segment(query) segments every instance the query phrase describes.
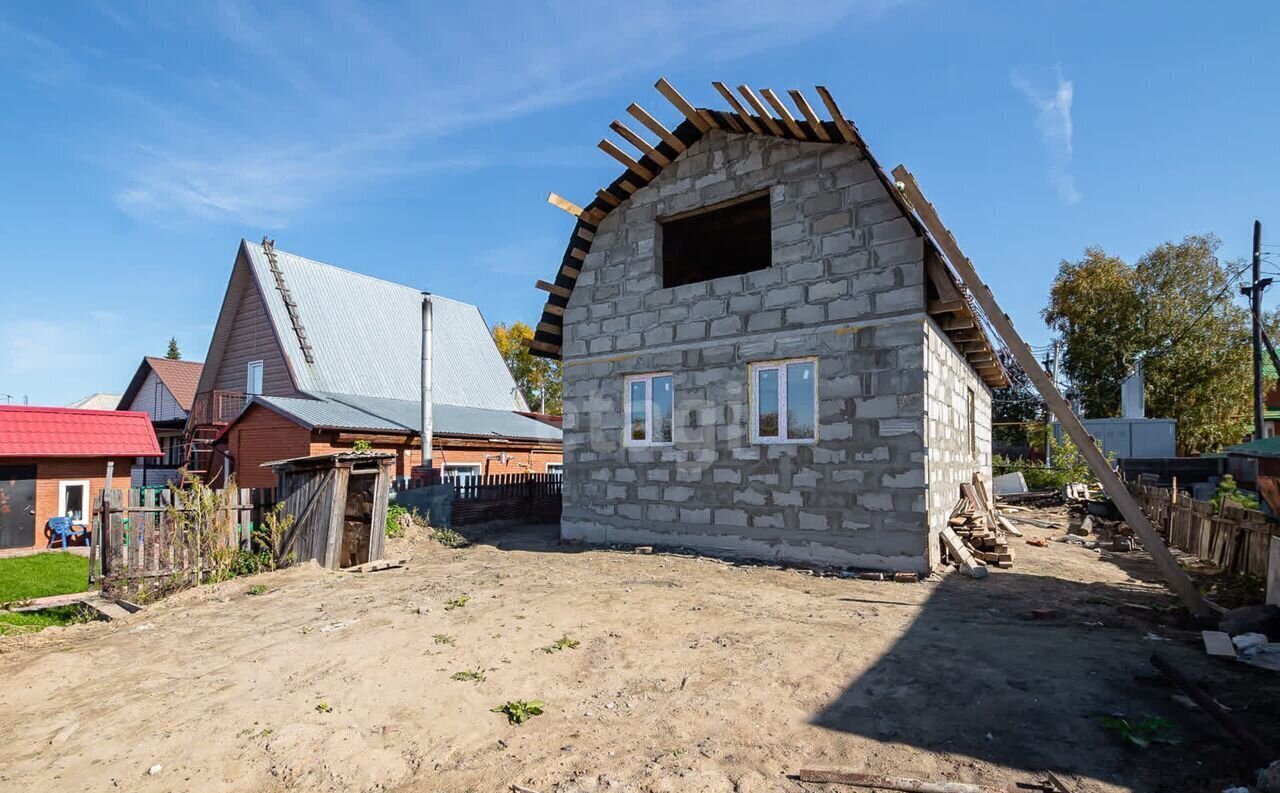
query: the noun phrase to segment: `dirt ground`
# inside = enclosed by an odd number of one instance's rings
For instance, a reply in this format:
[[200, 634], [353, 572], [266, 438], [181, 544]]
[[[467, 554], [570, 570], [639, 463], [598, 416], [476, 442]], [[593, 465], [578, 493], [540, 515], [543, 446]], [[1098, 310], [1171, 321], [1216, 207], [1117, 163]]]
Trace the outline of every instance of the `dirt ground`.
[[[0, 789], [47, 791], [506, 791], [513, 782], [546, 793], [601, 791], [811, 791], [823, 788], [787, 778], [801, 768], [840, 768], [929, 779], [1008, 784], [1056, 771], [1074, 791], [1215, 791], [1242, 779], [1249, 763], [1203, 714], [1179, 704], [1147, 662], [1154, 650], [1175, 661], [1266, 737], [1280, 741], [1277, 684], [1268, 673], [1204, 656], [1197, 633], [1177, 626], [1177, 611], [1144, 553], [1112, 554], [1054, 542], [1040, 549], [1013, 538], [1017, 565], [979, 582], [951, 573], [913, 584], [842, 579], [765, 566], [738, 566], [695, 557], [559, 546], [552, 527], [516, 530], [458, 551], [421, 539], [398, 544], [414, 557], [405, 568], [369, 574], [336, 573], [309, 566], [183, 593], [121, 621], [69, 627], [0, 642]], [[1106, 713], [1169, 718], [1182, 744], [1131, 749], [1100, 723]], [[490, 708], [518, 699], [545, 701], [545, 713], [517, 727]], [[1028, 538], [1062, 536], [1062, 530], [1022, 526]], [[565, 635], [581, 645], [549, 653], [542, 649]], [[477, 669], [484, 682], [454, 681], [451, 674]], [[1027, 611], [1056, 608], [1054, 619], [1028, 620]], [[447, 609], [447, 600], [466, 594], [466, 605]]]

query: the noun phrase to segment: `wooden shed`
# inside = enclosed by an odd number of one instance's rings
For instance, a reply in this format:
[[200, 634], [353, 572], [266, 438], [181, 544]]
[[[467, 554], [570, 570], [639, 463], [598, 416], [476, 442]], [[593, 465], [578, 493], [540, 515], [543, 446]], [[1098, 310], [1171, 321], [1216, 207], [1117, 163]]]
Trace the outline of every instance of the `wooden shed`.
[[340, 452], [264, 463], [277, 473], [279, 500], [285, 504], [284, 513], [294, 516], [295, 522], [283, 544], [301, 562], [314, 559], [324, 567], [335, 569], [350, 567], [381, 559], [383, 554], [389, 487], [395, 454], [387, 452]]

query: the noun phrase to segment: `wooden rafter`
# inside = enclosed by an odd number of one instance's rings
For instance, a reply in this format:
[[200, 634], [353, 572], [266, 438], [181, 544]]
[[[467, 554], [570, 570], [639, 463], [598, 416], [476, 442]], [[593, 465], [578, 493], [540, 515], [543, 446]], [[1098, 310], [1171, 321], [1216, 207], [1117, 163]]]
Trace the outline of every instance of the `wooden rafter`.
[[575, 235], [587, 242], [590, 242], [594, 240], [595, 234], [591, 229], [581, 225], [577, 227]]
[[655, 88], [689, 120], [699, 131], [704, 133], [712, 129], [713, 125], [670, 84], [665, 78], [660, 78], [655, 84]]
[[929, 300], [927, 312], [930, 314], [938, 314], [967, 312], [969, 308], [966, 302], [962, 299], [956, 299], [952, 300]]
[[661, 167], [669, 165], [671, 160], [660, 152], [627, 126], [619, 121], [614, 120], [609, 127], [634, 146], [643, 154], [648, 156]]
[[563, 332], [562, 326], [543, 321], [538, 323], [535, 329], [537, 331], [543, 332], [558, 337], [562, 336]]
[[731, 106], [747, 129], [754, 134], [764, 134], [764, 130], [732, 93], [728, 86], [722, 82], [714, 81], [713, 86]]
[[544, 352], [557, 357], [561, 355], [561, 349], [560, 345], [541, 341], [534, 339], [527, 339], [527, 346], [532, 350], [536, 350]]
[[771, 134], [781, 137], [785, 137], [781, 127], [747, 85], [743, 84], [738, 86], [738, 90], [747, 102], [757, 113]]
[[605, 190], [597, 190], [597, 198], [602, 202], [612, 207], [618, 207], [622, 200], [610, 192]]
[[783, 103], [770, 88], [761, 89], [761, 93], [775, 110], [794, 136], [800, 140], [807, 140], [807, 136]]
[[547, 197], [547, 202], [578, 218], [583, 212], [583, 208], [553, 192], [550, 192]]
[[535, 286], [539, 289], [567, 300], [573, 292], [568, 288], [553, 284], [538, 279]]
[[1215, 621], [1221, 609], [1206, 599], [1170, 552], [1148, 518], [1058, 389], [997, 302], [993, 293], [977, 272], [921, 191], [912, 174], [900, 164], [893, 172], [894, 178], [903, 185], [903, 193], [920, 220], [951, 263], [995, 329], [1006, 342], [1010, 351], [1066, 432], [1128, 524], [1140, 538], [1170, 587], [1182, 600], [1190, 612], [1206, 622]]
[[628, 155], [608, 139], [603, 139], [597, 144], [600, 149], [611, 156], [637, 175], [649, 182], [654, 178], [655, 174]]
[[686, 150], [685, 144], [672, 132], [635, 102], [627, 107], [627, 112], [639, 121], [652, 132], [657, 135], [678, 154]]
[[849, 143], [862, 144], [861, 137], [840, 110], [830, 92], [824, 86], [816, 86], [815, 89], [822, 100], [844, 140]]
[[572, 247], [569, 252], [569, 256], [576, 260], [583, 261], [587, 256], [588, 252], [584, 249], [576, 247]]
[[793, 102], [800, 111], [820, 141], [831, 142], [831, 137], [807, 100], [799, 90], [791, 88], [788, 92]]
[[564, 312], [564, 307], [547, 302], [543, 308], [544, 312], [556, 316], [563, 316]]

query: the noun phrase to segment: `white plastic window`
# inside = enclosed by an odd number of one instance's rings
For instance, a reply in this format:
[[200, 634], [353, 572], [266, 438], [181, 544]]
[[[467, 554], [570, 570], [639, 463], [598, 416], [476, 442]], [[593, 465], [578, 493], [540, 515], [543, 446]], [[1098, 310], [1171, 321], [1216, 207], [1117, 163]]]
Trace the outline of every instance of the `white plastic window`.
[[802, 359], [756, 363], [749, 366], [750, 386], [750, 435], [752, 443], [817, 443], [817, 416], [816, 359]]
[[674, 398], [672, 374], [668, 372], [628, 376], [624, 380], [624, 400], [625, 404], [624, 443], [629, 446], [671, 445], [673, 441], [673, 418]]

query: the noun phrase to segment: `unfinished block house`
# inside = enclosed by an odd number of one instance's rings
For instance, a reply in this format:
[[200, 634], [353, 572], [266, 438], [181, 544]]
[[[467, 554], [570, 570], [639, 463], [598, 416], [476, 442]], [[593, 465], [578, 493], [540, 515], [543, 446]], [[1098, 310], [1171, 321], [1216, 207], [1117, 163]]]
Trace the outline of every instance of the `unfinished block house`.
[[800, 92], [792, 91], [796, 116], [769, 90], [761, 92], [774, 114], [744, 85], [741, 101], [721, 83], [714, 84], [731, 108], [725, 111], [695, 108], [664, 80], [656, 86], [685, 118], [672, 130], [635, 104], [627, 111], [661, 139], [653, 144], [617, 120], [611, 128], [640, 151], [638, 160], [607, 139], [599, 145], [627, 169], [583, 209], [553, 194], [550, 200], [578, 218], [555, 281], [537, 284], [549, 294], [531, 349], [564, 360], [564, 538], [598, 542], [680, 545], [722, 554], [897, 571], [927, 571], [939, 560], [938, 535], [974, 473], [990, 476], [991, 389], [1007, 382], [977, 311], [916, 215], [824, 88], [817, 89], [833, 120], [822, 122]]

